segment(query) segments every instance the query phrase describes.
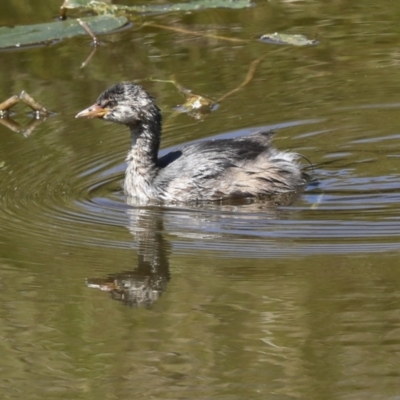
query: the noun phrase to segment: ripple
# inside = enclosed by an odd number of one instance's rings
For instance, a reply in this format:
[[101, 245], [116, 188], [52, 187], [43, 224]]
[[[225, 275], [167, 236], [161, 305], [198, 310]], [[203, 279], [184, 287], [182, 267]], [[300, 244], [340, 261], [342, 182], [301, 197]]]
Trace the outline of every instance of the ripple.
[[[266, 203], [248, 201], [243, 204], [204, 204], [193, 206], [134, 207], [127, 205], [121, 187], [125, 165], [114, 161], [123, 159], [119, 144], [115, 139], [110, 146], [71, 163], [69, 158], [45, 159], [31, 167], [28, 163], [19, 163], [17, 169], [3, 168], [0, 222], [8, 232], [18, 238], [33, 236], [38, 246], [56, 237], [63, 243], [70, 245], [84, 245], [123, 248], [135, 247], [135, 238], [140, 225], [138, 221], [144, 215], [162, 222], [164, 233], [172, 243], [174, 251], [193, 254], [203, 251], [222, 257], [270, 258], [325, 253], [351, 253], [399, 250], [400, 222], [400, 173], [393, 173], [397, 158], [388, 158], [377, 151], [374, 160], [366, 164], [364, 155], [358, 156], [354, 149], [366, 143], [374, 142], [377, 147], [389, 139], [397, 140], [399, 135], [387, 135], [378, 140], [357, 140], [353, 138], [340, 142], [329, 152], [318, 155], [315, 179], [295, 206], [276, 208]], [[298, 143], [299, 153], [313, 154], [314, 150], [308, 142], [310, 137], [304, 130], [312, 130], [314, 139], [333, 133], [321, 128], [325, 120], [317, 119], [279, 124], [263, 128], [280, 128], [282, 138], [288, 130], [297, 130], [290, 140]], [[260, 128], [253, 128], [221, 134], [217, 137], [233, 137], [248, 133]], [[379, 173], [374, 176], [374, 167], [385, 159], [386, 174]], [[25, 146], [22, 156], [32, 160], [32, 148]], [[282, 144], [277, 140], [278, 148]]]

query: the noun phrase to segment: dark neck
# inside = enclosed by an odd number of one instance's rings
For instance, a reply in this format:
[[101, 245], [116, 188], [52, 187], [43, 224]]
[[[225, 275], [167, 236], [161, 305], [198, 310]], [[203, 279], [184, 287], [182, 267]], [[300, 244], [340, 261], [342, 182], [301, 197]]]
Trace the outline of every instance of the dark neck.
[[158, 153], [160, 142], [160, 132], [154, 129], [154, 127], [149, 124], [142, 123], [139, 125], [130, 127], [131, 135], [131, 152], [137, 153], [140, 157], [143, 163], [152, 164], [155, 166], [157, 165]]
[[160, 144], [161, 130], [161, 117], [160, 110], [155, 106], [149, 110], [143, 111], [142, 120], [136, 124], [130, 126], [131, 136], [131, 153], [138, 156], [134, 160], [142, 165], [147, 165], [153, 168], [157, 168], [158, 153]]
[[151, 113], [148, 119], [129, 127], [131, 132], [131, 147], [126, 160], [128, 164], [125, 181], [125, 190], [128, 195], [137, 197], [148, 196], [152, 188], [152, 183], [158, 171], [158, 152], [160, 144], [161, 128], [161, 116], [157, 113]]

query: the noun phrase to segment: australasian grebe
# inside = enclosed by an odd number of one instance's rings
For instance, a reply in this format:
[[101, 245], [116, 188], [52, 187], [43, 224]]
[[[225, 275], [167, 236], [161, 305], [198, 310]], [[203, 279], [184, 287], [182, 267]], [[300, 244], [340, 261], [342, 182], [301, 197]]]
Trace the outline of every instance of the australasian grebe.
[[233, 198], [268, 196], [297, 191], [305, 187], [307, 182], [298, 162], [299, 155], [292, 152], [282, 152], [271, 146], [271, 132], [259, 132], [233, 139], [210, 140], [186, 145], [158, 159], [161, 131], [161, 113], [154, 100], [141, 86], [126, 81], [114, 85], [101, 94], [94, 105], [78, 113], [75, 117], [100, 118], [129, 126], [131, 133], [131, 148], [126, 159], [127, 165], [124, 188], [128, 196], [136, 197], [139, 201], [158, 200], [169, 202], [182, 202], [209, 201]]

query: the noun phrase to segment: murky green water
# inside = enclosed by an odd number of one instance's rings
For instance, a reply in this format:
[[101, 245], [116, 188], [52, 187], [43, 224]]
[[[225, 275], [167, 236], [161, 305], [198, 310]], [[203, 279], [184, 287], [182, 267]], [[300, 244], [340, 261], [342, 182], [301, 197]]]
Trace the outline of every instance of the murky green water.
[[[7, 399], [292, 399], [399, 399], [400, 305], [400, 274], [398, 265], [400, 245], [400, 91], [399, 2], [278, 1], [257, 3], [254, 8], [242, 10], [216, 10], [148, 16], [145, 20], [174, 27], [251, 40], [240, 44], [147, 27], [139, 29], [139, 23], [118, 33], [100, 37], [103, 42], [85, 68], [80, 67], [92, 50], [89, 37], [74, 38], [51, 46], [0, 52], [0, 102], [24, 89], [56, 114], [37, 126], [28, 137], [0, 125], [0, 395]], [[156, 96], [164, 114], [163, 149], [211, 136], [248, 134], [260, 127], [276, 129], [275, 146], [300, 152], [315, 164], [315, 180], [294, 206], [276, 209], [267, 204], [207, 205], [200, 207], [130, 207], [121, 190], [129, 135], [123, 128], [98, 121], [75, 120], [73, 115], [93, 102], [106, 87], [119, 80], [174, 77], [179, 83], [211, 99], [218, 99], [244, 81], [252, 62], [263, 56], [250, 83], [221, 102], [218, 109], [200, 121], [172, 110], [185, 100], [172, 84], [142, 81], [148, 90]], [[12, 0], [2, 10], [0, 20], [3, 25], [48, 22], [57, 15], [60, 2], [55, 0], [38, 5], [33, 1]], [[300, 48], [257, 43], [256, 38], [262, 34], [275, 31], [302, 34], [321, 40], [318, 46]], [[31, 121], [25, 107], [17, 105], [13, 118], [23, 125]]]

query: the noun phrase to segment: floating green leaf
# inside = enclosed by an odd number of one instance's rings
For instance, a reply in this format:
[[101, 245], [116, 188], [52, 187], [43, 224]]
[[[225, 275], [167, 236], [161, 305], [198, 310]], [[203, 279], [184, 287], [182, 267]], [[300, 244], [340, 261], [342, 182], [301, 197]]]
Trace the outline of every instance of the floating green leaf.
[[66, 0], [61, 8], [61, 13], [63, 17], [66, 9], [74, 9], [81, 8], [92, 11], [98, 14], [107, 15], [111, 14], [116, 15], [138, 13], [162, 13], [174, 11], [193, 11], [201, 9], [218, 8], [228, 8], [237, 9], [250, 7], [252, 4], [250, 0], [198, 0], [185, 3], [165, 4], [152, 4], [135, 6], [117, 5], [109, 4], [101, 1], [91, 0]]
[[[4, 48], [19, 47], [43, 43], [48, 43], [54, 41], [72, 37], [79, 35], [88, 35], [80, 24], [78, 20], [71, 19], [66, 21], [57, 21], [49, 23], [11, 27], [0, 27], [0, 49]], [[121, 27], [127, 23], [126, 17], [118, 17], [111, 15], [98, 16], [82, 18], [95, 34], [99, 34], [109, 32]]]
[[298, 34], [286, 34], [275, 33], [271, 34], [266, 34], [261, 36], [259, 41], [275, 44], [283, 45], [304, 46], [316, 45], [319, 42], [316, 40], [309, 40], [306, 36]]

